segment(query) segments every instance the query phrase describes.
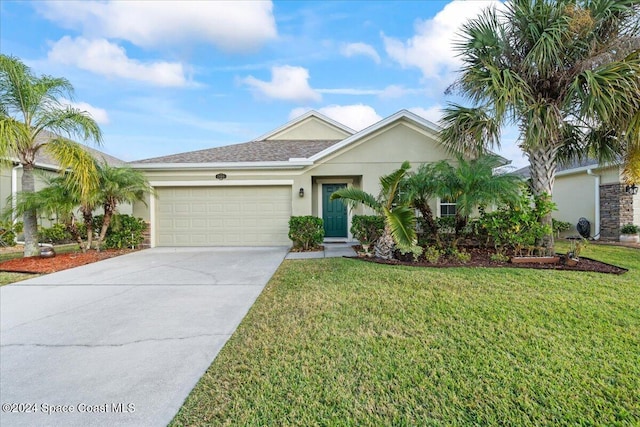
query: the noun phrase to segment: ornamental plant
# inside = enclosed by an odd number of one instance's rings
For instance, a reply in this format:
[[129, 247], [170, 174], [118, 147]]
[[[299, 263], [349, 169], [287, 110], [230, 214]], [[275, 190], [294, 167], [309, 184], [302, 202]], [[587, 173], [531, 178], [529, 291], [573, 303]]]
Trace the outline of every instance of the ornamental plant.
[[288, 237], [292, 240], [294, 248], [300, 249], [307, 251], [317, 247], [324, 241], [324, 236], [323, 219], [312, 216], [292, 216], [289, 221], [289, 232]]

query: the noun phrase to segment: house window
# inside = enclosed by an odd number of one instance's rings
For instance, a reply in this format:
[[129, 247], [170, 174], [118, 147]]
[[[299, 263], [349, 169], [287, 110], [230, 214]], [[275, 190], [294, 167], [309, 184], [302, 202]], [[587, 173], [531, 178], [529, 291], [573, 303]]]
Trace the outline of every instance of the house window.
[[440, 217], [452, 217], [456, 215], [456, 203], [454, 200], [446, 199], [442, 199], [440, 202]]

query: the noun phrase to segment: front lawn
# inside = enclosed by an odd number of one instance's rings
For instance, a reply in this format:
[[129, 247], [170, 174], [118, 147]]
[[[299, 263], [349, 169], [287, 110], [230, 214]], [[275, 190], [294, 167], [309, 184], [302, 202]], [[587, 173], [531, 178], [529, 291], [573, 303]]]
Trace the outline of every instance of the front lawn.
[[631, 269], [622, 276], [587, 273], [502, 268], [494, 269], [426, 269], [380, 265], [342, 258], [284, 262], [238, 329], [190, 395], [172, 425], [568, 425], [637, 425], [640, 421], [640, 250], [590, 245], [583, 255]]
[[24, 280], [39, 276], [36, 274], [18, 273], [10, 272], [6, 272], [0, 271], [0, 286], [13, 283]]

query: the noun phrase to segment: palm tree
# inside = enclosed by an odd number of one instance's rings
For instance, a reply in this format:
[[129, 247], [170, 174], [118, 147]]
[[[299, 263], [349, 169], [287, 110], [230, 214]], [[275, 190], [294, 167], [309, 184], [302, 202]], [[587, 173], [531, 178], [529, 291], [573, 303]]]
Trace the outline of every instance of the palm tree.
[[[95, 163], [92, 157], [83, 149], [81, 145], [59, 135], [94, 141], [98, 145], [101, 141], [101, 132], [97, 124], [88, 113], [60, 104], [58, 97], [72, 98], [73, 88], [67, 79], [47, 76], [36, 77], [30, 69], [15, 57], [0, 54], [0, 158], [13, 159], [23, 167], [22, 192], [31, 193], [35, 191], [34, 172], [37, 153], [44, 151], [60, 164], [61, 170], [74, 170], [73, 182], [78, 192], [85, 198], [97, 182]], [[25, 243], [24, 256], [39, 255], [37, 236], [36, 210], [28, 210], [23, 213]]]
[[438, 227], [429, 203], [430, 200], [437, 196], [442, 192], [441, 187], [442, 182], [439, 178], [438, 168], [436, 167], [436, 163], [429, 163], [420, 165], [416, 172], [409, 174], [403, 182], [402, 192], [404, 197], [420, 212], [425, 233], [437, 238], [437, 233]]
[[448, 161], [441, 161], [435, 164], [436, 176], [439, 183], [438, 194], [440, 198], [456, 201], [456, 213], [466, 221], [476, 208], [494, 204], [509, 203], [517, 203], [520, 197], [522, 179], [516, 175], [504, 173], [495, 173], [496, 168], [502, 166], [501, 158], [496, 155], [482, 155], [475, 159], [467, 160], [461, 156], [457, 156], [457, 166], [452, 166]]
[[359, 189], [349, 187], [338, 190], [331, 195], [331, 200], [340, 199], [352, 207], [363, 205], [367, 206], [384, 217], [385, 223], [383, 234], [374, 244], [376, 256], [385, 259], [392, 259], [394, 243], [399, 249], [408, 251], [414, 249], [417, 243], [415, 227], [415, 217], [412, 207], [398, 195], [402, 182], [410, 168], [409, 162], [405, 161], [398, 170], [380, 178], [381, 191], [378, 198]]
[[152, 191], [148, 181], [142, 173], [129, 167], [124, 166], [118, 167], [113, 167], [103, 162], [98, 168], [100, 180], [100, 187], [97, 198], [101, 201], [104, 212], [102, 227], [98, 238], [97, 247], [100, 249], [118, 204], [129, 202], [140, 201], [144, 203], [144, 194]]
[[81, 249], [86, 253], [86, 247], [83, 243], [74, 213], [74, 211], [81, 203], [78, 193], [70, 184], [71, 181], [64, 175], [44, 177], [45, 187], [38, 191], [34, 192], [23, 192], [19, 193], [14, 207], [4, 215], [12, 213], [18, 215], [22, 215], [26, 212], [31, 211], [36, 211], [49, 216], [56, 216], [70, 233], [77, 242]]
[[[637, 0], [513, 0], [502, 4], [504, 10], [488, 9], [462, 27], [462, 40], [455, 46], [464, 64], [459, 77], [449, 90], [467, 97], [473, 104], [472, 108], [451, 104], [445, 113], [441, 137], [444, 144], [455, 152], [477, 154], [498, 145], [501, 125], [516, 124], [520, 131], [520, 146], [529, 158], [534, 195], [552, 194], [559, 154], [591, 150], [598, 157], [611, 152], [624, 156], [638, 155], [640, 123], [638, 113], [640, 106], [640, 6]], [[590, 145], [585, 137], [593, 128], [616, 129], [616, 137]], [[553, 233], [548, 233], [539, 243], [553, 253]], [[551, 225], [551, 213], [541, 219], [542, 225]], [[627, 169], [637, 170], [640, 166], [629, 164], [632, 158], [627, 156]], [[602, 145], [615, 140], [615, 144], [603, 149]]]

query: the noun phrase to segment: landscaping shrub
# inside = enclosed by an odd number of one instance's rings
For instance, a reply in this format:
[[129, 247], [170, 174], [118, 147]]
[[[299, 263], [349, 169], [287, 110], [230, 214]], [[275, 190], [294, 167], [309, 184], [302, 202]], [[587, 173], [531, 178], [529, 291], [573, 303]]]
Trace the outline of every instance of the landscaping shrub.
[[294, 248], [299, 248], [303, 250], [309, 250], [318, 246], [323, 242], [324, 236], [323, 219], [312, 216], [292, 216], [289, 221], [289, 232], [288, 237], [292, 240]]
[[351, 234], [363, 245], [370, 245], [375, 243], [382, 234], [384, 230], [384, 219], [382, 216], [374, 215], [354, 215], [352, 219]]
[[621, 228], [621, 234], [638, 234], [640, 231], [640, 227], [633, 224], [627, 224], [622, 227]]
[[443, 254], [443, 252], [436, 247], [434, 246], [428, 246], [423, 249], [423, 254], [426, 260], [430, 263], [434, 264], [438, 263]]
[[487, 234], [494, 245], [498, 253], [502, 253], [506, 248], [514, 251], [516, 255], [532, 255], [537, 252], [540, 256], [544, 250], [535, 245], [543, 236], [552, 232], [551, 226], [544, 226], [540, 224], [539, 219], [553, 210], [555, 205], [548, 196], [537, 196], [532, 198], [528, 193], [524, 192], [519, 203], [512, 205], [506, 205], [491, 213], [483, 213], [480, 219], [480, 226], [486, 230]]
[[72, 239], [72, 235], [67, 229], [64, 224], [57, 223], [52, 226], [47, 228], [43, 227], [38, 232], [38, 238], [39, 242], [55, 244], [69, 243]]
[[458, 261], [464, 264], [468, 263], [471, 259], [471, 254], [465, 251], [456, 249], [453, 249], [450, 254], [450, 256], [453, 260]]
[[[107, 231], [103, 245], [104, 248], [120, 249], [123, 248], [133, 248], [141, 245], [144, 239], [143, 234], [147, 226], [143, 219], [124, 214], [118, 214], [113, 216], [112, 221]], [[101, 229], [103, 221], [103, 215], [94, 217], [94, 231], [97, 233]]]
[[561, 221], [554, 219], [552, 219], [552, 226], [553, 230], [557, 237], [559, 237], [561, 232], [567, 231], [571, 229], [572, 224], [569, 222]]
[[4, 245], [9, 246], [15, 246], [16, 242], [15, 240], [16, 236], [16, 231], [13, 225], [9, 222], [2, 222], [0, 225], [0, 241], [4, 243]]

